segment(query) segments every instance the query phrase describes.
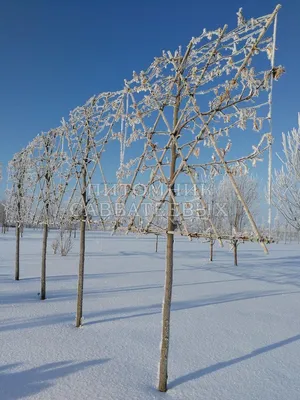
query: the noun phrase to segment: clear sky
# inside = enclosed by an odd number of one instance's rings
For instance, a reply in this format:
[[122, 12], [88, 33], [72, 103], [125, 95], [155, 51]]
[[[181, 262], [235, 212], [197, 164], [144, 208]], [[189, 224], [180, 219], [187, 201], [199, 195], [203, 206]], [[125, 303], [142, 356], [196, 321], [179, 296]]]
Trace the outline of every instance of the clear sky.
[[[236, 26], [236, 11], [242, 6], [246, 18], [270, 13], [278, 2], [273, 0], [215, 0], [211, 1], [191, 0], [123, 0], [0, 0], [0, 45], [1, 51], [0, 74], [0, 161], [5, 166], [10, 158], [40, 132], [58, 126], [62, 117], [66, 117], [70, 110], [83, 103], [94, 94], [106, 91], [114, 91], [123, 88], [123, 78], [131, 78], [133, 70], [138, 71], [146, 69], [156, 55], [160, 55], [162, 50], [174, 49], [181, 45], [186, 45], [192, 36], [198, 36], [204, 27], [214, 29], [227, 23], [231, 29]], [[278, 22], [278, 34], [276, 64], [285, 65], [286, 73], [274, 87], [274, 134], [276, 138], [275, 151], [280, 148], [280, 136], [282, 131], [286, 131], [296, 125], [299, 110], [300, 76], [299, 64], [300, 58], [300, 22], [300, 0], [283, 0]], [[2, 181], [0, 188], [1, 193], [5, 185]]]

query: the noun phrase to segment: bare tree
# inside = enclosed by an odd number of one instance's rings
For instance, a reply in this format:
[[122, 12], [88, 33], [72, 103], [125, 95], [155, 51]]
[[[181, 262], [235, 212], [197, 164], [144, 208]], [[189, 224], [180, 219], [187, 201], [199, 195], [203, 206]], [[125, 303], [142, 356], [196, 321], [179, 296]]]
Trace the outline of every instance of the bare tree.
[[5, 235], [7, 228], [6, 215], [5, 204], [4, 206], [4, 201], [1, 201], [0, 204], [0, 222], [2, 229], [2, 233], [4, 233]]
[[[210, 32], [204, 30], [200, 36], [191, 40], [185, 50], [180, 48], [173, 53], [169, 51], [156, 58], [146, 71], [135, 73], [130, 81], [126, 80], [123, 90], [113, 93], [104, 93], [93, 97], [83, 106], [72, 111], [67, 122], [63, 121], [61, 130], [68, 143], [68, 171], [64, 174], [59, 206], [65, 201], [66, 209], [62, 216], [62, 221], [66, 220], [72, 202], [79, 199], [80, 243], [76, 327], [82, 326], [82, 318], [86, 233], [89, 217], [90, 207], [96, 206], [97, 222], [102, 221], [101, 208], [93, 187], [93, 177], [106, 184], [102, 161], [108, 139], [117, 139], [120, 143], [120, 167], [116, 172], [119, 186], [125, 185], [128, 190], [113, 202], [108, 198], [113, 208], [122, 208], [126, 215], [116, 212], [109, 219], [115, 229], [121, 229], [148, 234], [166, 234], [166, 256], [158, 389], [163, 392], [167, 390], [169, 345], [170, 343], [174, 253], [174, 236], [180, 234], [189, 238], [202, 237], [222, 241], [222, 237], [209, 210], [209, 205], [201, 192], [197, 178], [199, 171], [215, 176], [225, 173], [238, 200], [239, 214], [233, 225], [239, 228], [245, 223], [241, 207], [248, 219], [255, 237], [267, 253], [267, 248], [251, 212], [251, 199], [246, 198], [237, 179], [269, 149], [271, 144], [270, 121], [272, 98], [272, 82], [282, 74], [283, 68], [274, 66], [275, 42], [275, 27], [273, 37], [265, 37], [268, 29], [276, 18], [279, 6], [271, 14], [246, 21], [239, 10], [238, 25], [233, 31], [227, 31], [227, 26]], [[192, 231], [190, 218], [186, 218], [183, 211], [185, 201], [178, 195], [176, 185], [183, 179], [188, 179], [195, 189], [197, 200], [205, 212], [209, 231]], [[252, 150], [239, 149], [241, 154], [230, 157], [231, 141], [229, 137], [232, 130], [249, 129], [249, 123], [257, 133], [258, 141]], [[146, 201], [153, 206], [154, 212], [145, 219], [145, 224], [137, 225], [137, 217]], [[252, 58], [266, 56], [270, 59], [269, 66], [263, 71], [255, 69], [261, 62], [252, 62]], [[132, 216], [126, 214], [130, 200], [137, 203]], [[136, 188], [142, 182], [146, 182], [142, 195], [137, 195]], [[162, 186], [162, 192], [157, 194], [152, 191], [157, 184]], [[125, 148], [129, 146], [133, 149], [125, 160]], [[163, 209], [163, 217], [157, 225], [157, 219]], [[143, 144], [134, 146], [136, 140], [142, 140]], [[108, 160], [111, 169], [113, 161], [111, 156]], [[199, 164], [200, 148], [202, 157]]]
[[8, 173], [11, 186], [6, 192], [6, 197], [5, 208], [6, 216], [9, 222], [14, 224], [16, 228], [16, 242], [15, 265], [15, 280], [20, 280], [20, 243], [21, 233], [23, 230], [23, 226], [27, 219], [30, 201], [27, 195], [28, 188], [30, 185], [30, 162], [28, 146], [19, 153], [15, 154], [13, 160], [10, 161], [8, 167]]
[[[251, 211], [252, 206], [241, 191], [237, 177], [248, 172], [249, 163], [255, 164], [262, 154], [271, 147], [270, 123], [272, 91], [270, 83], [281, 75], [283, 68], [274, 66], [275, 38], [264, 38], [265, 34], [276, 17], [279, 7], [272, 14], [255, 20], [246, 21], [239, 10], [238, 28], [231, 32], [227, 32], [227, 26], [212, 32], [206, 32], [191, 41], [185, 51], [165, 52], [153, 62], [147, 70], [138, 74], [134, 72], [132, 80], [126, 81], [124, 91], [125, 103], [130, 111], [125, 113], [125, 128], [120, 134], [123, 142], [121, 162], [118, 174], [120, 183], [128, 185], [128, 192], [118, 199], [125, 207], [136, 200], [135, 186], [146, 181], [145, 190], [137, 203], [136, 212], [125, 222], [123, 217], [116, 220], [115, 230], [125, 225], [128, 231], [135, 231], [147, 234], [166, 234], [166, 261], [164, 293], [162, 311], [162, 326], [158, 389], [163, 392], [167, 391], [168, 359], [170, 336], [174, 249], [174, 235], [179, 234], [189, 237], [202, 237], [216, 239], [221, 242], [222, 238], [210, 213], [206, 198], [201, 192], [197, 178], [200, 171], [210, 176], [214, 176], [225, 173], [241, 206], [242, 212], [235, 222], [235, 226], [244, 226], [245, 214], [257, 239], [267, 253], [266, 245], [258, 229]], [[176, 185], [183, 180], [183, 176], [195, 187], [195, 196], [206, 217], [209, 230], [200, 232], [192, 231], [196, 215], [188, 218], [183, 214], [184, 202], [178, 194]], [[259, 143], [245, 154], [230, 158], [232, 141], [228, 138], [233, 128], [248, 129], [251, 122], [255, 131], [265, 131], [259, 137]], [[146, 201], [154, 205], [155, 212], [142, 227], [136, 224], [136, 218]], [[265, 53], [271, 57], [270, 68], [261, 73], [252, 65], [252, 57]], [[129, 159], [124, 160], [124, 148], [139, 139], [143, 139], [144, 143], [139, 154], [130, 151]], [[165, 207], [166, 224], [158, 226], [155, 219]], [[153, 188], [160, 183], [163, 187], [162, 194], [154, 195]], [[202, 155], [201, 161], [196, 160]]]
[[60, 200], [59, 188], [60, 176], [59, 172], [62, 168], [65, 158], [65, 154], [61, 148], [62, 138], [60, 129], [51, 129], [51, 130], [36, 137], [28, 146], [31, 152], [31, 177], [32, 183], [31, 188], [32, 196], [31, 215], [30, 220], [33, 225], [38, 225], [42, 224], [43, 228], [42, 254], [41, 267], [41, 286], [40, 297], [42, 301], [46, 299], [46, 277], [47, 256], [48, 236], [51, 223], [59, 222], [55, 216]]
[[42, 160], [42, 170], [40, 171], [42, 175], [39, 179], [44, 179], [44, 185], [41, 189], [43, 193], [43, 215], [44, 219], [43, 224], [44, 225], [43, 230], [42, 258], [41, 273], [41, 289], [40, 296], [41, 300], [46, 300], [46, 269], [47, 247], [49, 226], [49, 222], [50, 214], [49, 216], [50, 202], [50, 195], [51, 181], [53, 177], [53, 170], [51, 167], [51, 154], [53, 151], [53, 144], [50, 135], [42, 136], [44, 147], [44, 152]]
[[[246, 225], [247, 219], [246, 210], [234, 191], [228, 178], [225, 175], [219, 185], [219, 201], [223, 203], [223, 209], [225, 212], [225, 219], [227, 222], [227, 231], [229, 235], [232, 235], [231, 243], [234, 255], [234, 265], [238, 265], [237, 258], [237, 251], [239, 243], [239, 237], [242, 235]], [[253, 215], [257, 214], [259, 201], [258, 184], [257, 180], [247, 174], [236, 178], [237, 185], [241, 193]]]
[[66, 229], [63, 227], [60, 228], [59, 240], [59, 244], [61, 256], [67, 256], [68, 254], [71, 250], [73, 246], [72, 232], [71, 231]]
[[[76, 178], [71, 200], [75, 192], [79, 198], [77, 206], [78, 215], [76, 216], [80, 222], [80, 245], [79, 262], [78, 279], [77, 300], [76, 327], [82, 326], [83, 298], [84, 273], [85, 261], [86, 230], [89, 223], [89, 211], [88, 207], [94, 202], [98, 206], [98, 200], [93, 190], [92, 181], [92, 177], [95, 170], [95, 166], [100, 165], [101, 150], [95, 146], [100, 146], [107, 143], [107, 138], [98, 144], [97, 139], [97, 134], [99, 134], [99, 123], [95, 110], [100, 108], [97, 103], [97, 98], [95, 97], [86, 103], [84, 107], [78, 108], [71, 112], [69, 122], [64, 125], [64, 129], [72, 162], [71, 165], [71, 175]], [[106, 107], [106, 95], [104, 95], [104, 103], [103, 108]], [[75, 216], [69, 215], [68, 218], [69, 222]], [[90, 195], [87, 191], [92, 188]], [[99, 212], [98, 217], [102, 218]], [[71, 241], [71, 233], [69, 239]]]
[[59, 247], [60, 243], [58, 239], [57, 238], [53, 240], [51, 246], [53, 250], [53, 253], [54, 255], [57, 254], [57, 251]]
[[[246, 212], [241, 202], [236, 195], [227, 177], [225, 176], [220, 183], [219, 188], [219, 201], [223, 201], [223, 209], [225, 212], [225, 218], [227, 221], [229, 232], [230, 234], [240, 232], [242, 232], [246, 225], [247, 219]], [[259, 201], [258, 184], [256, 179], [248, 175], [244, 175], [236, 178], [237, 185], [245, 200], [249, 206], [253, 215], [257, 214]]]
[[275, 175], [273, 181], [272, 200], [274, 205], [284, 218], [288, 224], [295, 228], [299, 233], [300, 229], [300, 154], [299, 150], [300, 146], [300, 112], [298, 118], [298, 127], [287, 134], [282, 133], [282, 139], [283, 155], [278, 155], [280, 162], [281, 160], [282, 165], [280, 170], [275, 170]]

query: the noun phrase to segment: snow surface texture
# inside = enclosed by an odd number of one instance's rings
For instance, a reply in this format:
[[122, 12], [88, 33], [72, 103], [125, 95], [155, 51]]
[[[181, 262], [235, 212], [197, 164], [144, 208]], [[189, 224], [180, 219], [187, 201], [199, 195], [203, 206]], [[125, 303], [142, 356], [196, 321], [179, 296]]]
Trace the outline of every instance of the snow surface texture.
[[[52, 254], [49, 245], [47, 299], [41, 302], [38, 298], [41, 257], [41, 232], [26, 232], [21, 243], [21, 281], [13, 282], [14, 248], [13, 230], [0, 237], [0, 400], [32, 399], [53, 400], [136, 400], [164, 399], [189, 400], [274, 400], [278, 399], [299, 400], [300, 386], [300, 319], [299, 315], [300, 295], [300, 245], [271, 245], [271, 255], [265, 256], [257, 244], [244, 244], [239, 247], [239, 266], [234, 268], [232, 253], [216, 246], [215, 262], [208, 263], [209, 245], [184, 239], [176, 239], [176, 253], [169, 372], [169, 390], [165, 395], [156, 391], [156, 382], [159, 351], [164, 274], [164, 240], [160, 237], [159, 252], [155, 254], [155, 237], [112, 236], [90, 231], [87, 237], [87, 249], [84, 304], [84, 326], [79, 329], [74, 328], [78, 258], [78, 238], [71, 253], [66, 257]], [[50, 243], [56, 233], [50, 232]]]

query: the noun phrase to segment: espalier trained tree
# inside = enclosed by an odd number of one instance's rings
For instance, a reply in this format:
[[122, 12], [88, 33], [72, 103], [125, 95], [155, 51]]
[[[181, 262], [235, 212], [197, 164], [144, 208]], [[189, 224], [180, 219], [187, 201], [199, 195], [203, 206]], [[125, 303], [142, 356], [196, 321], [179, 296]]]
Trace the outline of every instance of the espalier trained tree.
[[[100, 95], [92, 97], [83, 107], [79, 107], [70, 113], [69, 121], [63, 121], [62, 128], [67, 141], [70, 163], [70, 179], [66, 182], [67, 190], [70, 194], [66, 208], [67, 212], [71, 212], [72, 216], [80, 221], [80, 245], [76, 323], [76, 327], [82, 326], [84, 273], [85, 257], [86, 228], [90, 221], [94, 216], [95, 222], [100, 223], [104, 228], [105, 222], [102, 217], [102, 213], [101, 193], [97, 193], [94, 183], [98, 186], [100, 182], [104, 188], [107, 184], [107, 182], [104, 171], [103, 162], [109, 163], [109, 153], [106, 152], [109, 139], [113, 139], [118, 137], [118, 131], [122, 116], [122, 97], [120, 93], [104, 93]], [[106, 199], [113, 209], [111, 195], [107, 194]]]
[[[274, 79], [278, 79], [284, 70], [274, 65], [277, 12], [281, 7], [277, 6], [271, 14], [247, 20], [243, 17], [241, 8], [238, 13], [238, 26], [229, 32], [227, 25], [214, 31], [204, 31], [199, 37], [193, 38], [185, 49], [180, 48], [173, 53], [168, 51], [157, 57], [147, 70], [133, 73], [133, 78], [126, 82], [122, 91], [105, 93], [92, 97], [83, 107], [77, 107], [55, 132], [59, 132], [62, 144], [59, 157], [67, 159], [53, 171], [51, 164], [56, 161], [51, 145], [51, 132], [47, 133], [38, 156], [31, 152], [31, 164], [37, 164], [35, 181], [43, 188], [39, 203], [44, 223], [49, 221], [52, 185], [56, 192], [53, 221], [75, 220], [80, 222], [80, 246], [76, 327], [82, 325], [83, 291], [85, 256], [85, 235], [88, 224], [110, 225], [114, 231], [121, 230], [166, 236], [166, 257], [165, 286], [162, 313], [162, 327], [158, 389], [163, 392], [167, 391], [168, 361], [170, 337], [170, 319], [173, 281], [174, 237], [178, 233], [189, 238], [202, 237], [222, 242], [223, 235], [217, 220], [210, 211], [210, 198], [203, 193], [198, 177], [201, 172], [212, 178], [225, 173], [247, 217], [252, 230], [251, 235], [267, 250], [264, 237], [259, 232], [247, 200], [240, 189], [236, 177], [248, 174], [249, 166], [256, 164], [267, 150], [271, 156], [272, 135], [271, 122], [272, 88]], [[13, 195], [15, 207], [14, 215], [19, 227], [21, 213], [18, 204], [24, 201], [22, 188], [28, 165], [20, 152], [13, 164]], [[250, 146], [234, 146], [240, 130], [247, 130]], [[188, 184], [193, 187], [193, 194], [188, 193], [183, 196], [178, 193], [177, 185]], [[117, 194], [105, 189], [110, 179], [117, 176]], [[197, 220], [200, 207], [206, 218], [206, 225], [191, 223], [191, 217]], [[47, 231], [44, 230], [44, 256], [46, 251]], [[115, 156], [120, 143], [120, 160]], [[273, 23], [273, 34], [266, 34]], [[250, 138], [250, 130], [257, 132]], [[102, 216], [109, 208], [109, 216]], [[17, 183], [22, 182], [19, 193]], [[269, 193], [272, 184], [269, 178]]]
[[46, 296], [46, 266], [48, 235], [49, 227], [60, 223], [59, 219], [57, 216], [60, 203], [61, 203], [63, 194], [61, 188], [61, 182], [63, 178], [64, 167], [67, 161], [67, 156], [63, 150], [63, 139], [60, 129], [53, 129], [36, 137], [29, 146], [31, 153], [32, 165], [31, 174], [33, 183], [32, 187], [31, 218], [32, 225], [43, 225], [43, 231], [42, 255], [41, 276], [41, 287], [40, 296], [41, 300], [45, 300]]
[[15, 280], [20, 280], [20, 241], [21, 231], [25, 223], [27, 223], [30, 219], [30, 207], [32, 200], [30, 196], [30, 189], [33, 185], [31, 172], [32, 164], [30, 157], [30, 149], [28, 146], [20, 152], [14, 155], [13, 159], [8, 163], [8, 174], [9, 184], [6, 193], [5, 209], [7, 221], [10, 224], [14, 224], [16, 228], [16, 245], [15, 268]]
[[[205, 210], [211, 229], [209, 237], [221, 240], [197, 180], [198, 171], [212, 176], [225, 173], [234, 190], [236, 196], [245, 211], [254, 235], [267, 252], [265, 241], [258, 229], [246, 200], [240, 190], [235, 176], [248, 174], [249, 164], [255, 165], [266, 150], [270, 149], [272, 143], [271, 124], [272, 84], [283, 72], [283, 68], [274, 66], [276, 21], [279, 5], [270, 15], [246, 21], [240, 9], [238, 13], [238, 27], [229, 32], [227, 26], [213, 31], [204, 30], [201, 36], [192, 39], [185, 50], [181, 48], [174, 52], [165, 52], [153, 62], [148, 69], [138, 74], [134, 72], [132, 81], [125, 81], [127, 112], [125, 118], [126, 129], [123, 134], [124, 147], [128, 146], [130, 150], [127, 159], [122, 153], [122, 162], [118, 175], [120, 183], [128, 185], [128, 190], [117, 199], [126, 211], [138, 199], [135, 210], [125, 223], [121, 217], [117, 218], [115, 230], [124, 223], [128, 230], [146, 233], [165, 233], [167, 237], [165, 287], [162, 322], [161, 351], [158, 389], [163, 392], [167, 391], [168, 359], [170, 336], [170, 319], [173, 277], [174, 236], [178, 230], [187, 237], [208, 236], [207, 231], [201, 235], [192, 231], [184, 214], [184, 202], [181, 196], [176, 196], [176, 184], [187, 180], [191, 183], [201, 206]], [[234, 157], [230, 155], [238, 129], [251, 130], [260, 133], [258, 143], [248, 150], [235, 147]], [[152, 215], [147, 212], [146, 224], [136, 225], [137, 216], [144, 215], [150, 203]], [[155, 224], [156, 217], [161, 214], [166, 216], [164, 226]], [[266, 36], [268, 29], [275, 20], [273, 34]], [[144, 186], [139, 196], [136, 189], [137, 185]], [[163, 186], [163, 193], [152, 189]]]
[[[237, 252], [238, 246], [241, 241], [244, 241], [245, 233], [245, 227], [247, 220], [247, 216], [244, 208], [241, 202], [237, 196], [227, 176], [224, 176], [219, 185], [218, 190], [220, 201], [223, 201], [224, 219], [223, 232], [229, 236], [234, 255], [234, 265], [238, 266]], [[259, 201], [258, 186], [258, 182], [250, 175], [246, 175], [237, 177], [236, 182], [240, 192], [248, 205], [253, 216], [257, 215]]]

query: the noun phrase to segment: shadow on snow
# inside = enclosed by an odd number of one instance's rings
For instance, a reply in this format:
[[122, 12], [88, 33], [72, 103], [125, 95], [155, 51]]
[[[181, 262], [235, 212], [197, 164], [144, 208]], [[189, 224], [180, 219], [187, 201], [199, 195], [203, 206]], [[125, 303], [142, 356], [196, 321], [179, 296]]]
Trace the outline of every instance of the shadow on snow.
[[13, 372], [12, 370], [18, 366], [18, 364], [13, 364], [0, 366], [0, 397], [4, 400], [14, 400], [26, 398], [41, 392], [42, 391], [55, 384], [55, 380], [77, 372], [89, 367], [101, 365], [110, 360], [108, 359], [102, 359], [98, 360], [93, 360], [75, 363], [71, 361], [65, 361], [50, 363], [37, 367], [25, 370], [17, 371]]

